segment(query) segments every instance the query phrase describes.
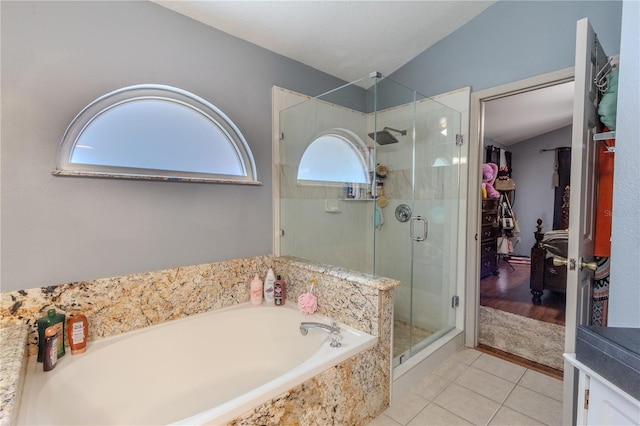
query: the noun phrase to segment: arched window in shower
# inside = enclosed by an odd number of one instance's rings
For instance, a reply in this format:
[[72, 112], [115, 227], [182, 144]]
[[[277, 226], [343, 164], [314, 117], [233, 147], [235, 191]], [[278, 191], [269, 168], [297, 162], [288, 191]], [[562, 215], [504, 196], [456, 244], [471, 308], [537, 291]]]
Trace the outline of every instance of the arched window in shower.
[[241, 132], [223, 112], [207, 101], [189, 92], [170, 86], [146, 84], [122, 88], [98, 98], [83, 109], [74, 119], [66, 130], [59, 149], [57, 167], [53, 175], [102, 177], [134, 179], [256, 184], [256, 168], [251, 151]]
[[310, 184], [319, 183], [369, 183], [370, 179], [368, 163], [369, 163], [369, 151], [363, 141], [354, 133], [345, 129], [332, 129], [323, 133], [314, 139], [305, 150], [299, 163], [297, 177], [298, 182]]

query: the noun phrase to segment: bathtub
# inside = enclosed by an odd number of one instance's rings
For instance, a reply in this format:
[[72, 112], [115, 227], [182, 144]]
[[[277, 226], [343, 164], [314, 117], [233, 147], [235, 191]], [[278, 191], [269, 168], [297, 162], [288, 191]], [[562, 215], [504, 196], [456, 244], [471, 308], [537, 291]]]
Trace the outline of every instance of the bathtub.
[[342, 345], [339, 349], [330, 347], [327, 333], [312, 328], [305, 337], [299, 331], [301, 321], [313, 321], [330, 324], [328, 317], [302, 315], [295, 306], [288, 304], [282, 307], [243, 304], [232, 307], [196, 315], [92, 342], [88, 345], [86, 353], [73, 356], [68, 353], [60, 359], [54, 371], [43, 372], [41, 363], [30, 357], [19, 409], [18, 424], [30, 425], [117, 424], [121, 425], [196, 424], [223, 424], [317, 375], [323, 371], [376, 344], [377, 338], [341, 324]]

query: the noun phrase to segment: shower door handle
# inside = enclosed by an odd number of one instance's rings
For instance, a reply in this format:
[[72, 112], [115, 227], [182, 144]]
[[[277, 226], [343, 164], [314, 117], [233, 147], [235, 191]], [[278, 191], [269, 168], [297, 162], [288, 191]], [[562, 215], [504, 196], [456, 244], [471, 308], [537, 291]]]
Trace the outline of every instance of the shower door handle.
[[[428, 235], [428, 222], [426, 218], [419, 215], [411, 218], [410, 227], [410, 235], [411, 239], [418, 242], [426, 240]], [[417, 222], [421, 222], [423, 227], [422, 232], [418, 235], [415, 234], [414, 224]]]

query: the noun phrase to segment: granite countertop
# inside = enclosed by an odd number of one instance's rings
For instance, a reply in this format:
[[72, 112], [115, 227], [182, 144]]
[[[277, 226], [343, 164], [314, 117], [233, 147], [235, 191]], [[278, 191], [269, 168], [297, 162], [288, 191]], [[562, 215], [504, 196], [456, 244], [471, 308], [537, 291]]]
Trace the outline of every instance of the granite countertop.
[[636, 399], [640, 401], [640, 328], [628, 328], [585, 326], [579, 326], [577, 331], [576, 352], [576, 359], [599, 374], [610, 382]]
[[19, 399], [25, 375], [27, 353], [26, 353], [28, 330], [28, 326], [19, 324], [0, 328], [0, 388], [2, 403], [0, 406], [0, 425], [12, 425], [16, 422]]

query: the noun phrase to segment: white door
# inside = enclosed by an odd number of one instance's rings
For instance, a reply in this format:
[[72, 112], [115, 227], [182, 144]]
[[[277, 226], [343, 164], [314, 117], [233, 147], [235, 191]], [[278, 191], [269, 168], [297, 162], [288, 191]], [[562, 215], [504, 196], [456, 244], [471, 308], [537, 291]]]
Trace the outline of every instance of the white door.
[[[597, 103], [599, 99], [598, 89], [594, 86], [594, 79], [598, 70], [607, 62], [607, 57], [586, 17], [577, 23], [576, 42], [574, 111], [572, 140], [571, 181], [566, 306], [565, 331], [565, 353], [575, 353], [577, 325], [590, 324], [591, 292], [594, 273], [583, 264], [593, 261], [593, 249], [596, 184], [595, 176], [596, 152], [593, 136], [598, 130]], [[564, 361], [563, 425], [574, 424], [574, 407], [578, 376], [572, 365]]]

